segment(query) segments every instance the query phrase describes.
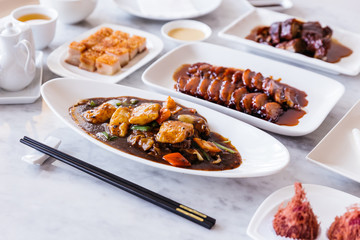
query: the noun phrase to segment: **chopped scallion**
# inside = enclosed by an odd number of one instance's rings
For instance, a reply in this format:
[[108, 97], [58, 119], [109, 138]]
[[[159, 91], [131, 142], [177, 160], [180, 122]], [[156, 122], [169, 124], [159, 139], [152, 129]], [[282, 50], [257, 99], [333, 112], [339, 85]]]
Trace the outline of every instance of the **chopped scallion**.
[[89, 103], [89, 104], [91, 107], [95, 107], [96, 105], [94, 101], [92, 99]]
[[237, 152], [229, 148], [219, 144], [215, 142], [213, 142], [216, 146], [222, 149], [231, 153], [235, 153]]
[[130, 101], [130, 105], [131, 103], [133, 105], [138, 103], [140, 101], [136, 99], [131, 99]]
[[152, 130], [151, 129], [151, 127], [149, 126], [135, 125], [131, 126], [132, 131], [133, 130], [146, 131]]

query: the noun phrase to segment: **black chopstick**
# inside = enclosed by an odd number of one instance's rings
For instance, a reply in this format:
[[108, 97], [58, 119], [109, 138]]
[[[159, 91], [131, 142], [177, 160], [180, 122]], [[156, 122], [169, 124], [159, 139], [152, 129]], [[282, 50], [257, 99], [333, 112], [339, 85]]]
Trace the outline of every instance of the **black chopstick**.
[[176, 214], [211, 230], [216, 221], [215, 219], [208, 216], [195, 210], [170, 199], [156, 193], [131, 182], [104, 170], [71, 156], [56, 149], [50, 147], [35, 140], [25, 136], [20, 142], [48, 155], [65, 163], [76, 168], [97, 178], [135, 195], [156, 205]]

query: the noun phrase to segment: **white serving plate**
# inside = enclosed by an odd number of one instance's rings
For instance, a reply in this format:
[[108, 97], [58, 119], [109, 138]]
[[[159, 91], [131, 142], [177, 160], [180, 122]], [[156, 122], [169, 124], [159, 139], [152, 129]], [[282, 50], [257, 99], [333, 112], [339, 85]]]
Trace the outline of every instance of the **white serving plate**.
[[119, 85], [103, 83], [93, 81], [78, 79], [64, 78], [66, 79], [57, 79], [46, 82], [41, 89], [42, 96], [51, 110], [71, 128], [88, 140], [100, 147], [126, 158], [133, 160], [152, 166], [171, 171], [190, 174], [216, 177], [237, 178], [262, 176], [277, 173], [289, 163], [289, 154], [284, 145], [268, 134], [252, 126], [220, 113], [202, 106], [184, 100], [174, 99], [178, 103], [188, 107], [194, 108], [208, 120], [209, 126], [212, 131], [217, 132], [231, 140], [233, 145], [237, 148], [241, 155], [244, 163], [239, 167], [235, 169], [222, 171], [205, 171], [179, 168], [154, 162], [120, 151], [105, 144], [91, 137], [79, 127], [74, 122], [68, 112], [69, 107], [73, 105], [81, 99], [97, 97], [134, 96], [148, 99], [165, 100], [167, 96], [155, 93]]
[[[360, 41], [360, 35], [330, 26], [333, 30], [333, 37], [349, 48], [353, 50], [353, 52], [350, 56], [343, 58], [338, 63], [331, 63], [305, 56], [301, 54], [291, 52], [262, 44], [244, 38], [251, 32], [251, 30], [255, 27], [263, 25], [270, 25], [277, 21], [283, 21], [289, 18], [295, 18], [292, 16], [263, 9], [250, 9], [237, 19], [218, 33], [220, 37], [234, 41], [255, 51], [258, 53], [264, 54], [270, 57], [276, 57], [297, 64], [335, 74], [357, 75], [360, 71], [360, 45], [358, 44]], [[323, 27], [327, 24], [321, 23]]]
[[[83, 33], [74, 39], [65, 43], [57, 48], [49, 55], [47, 60], [47, 64], [50, 70], [56, 74], [65, 77], [70, 77], [90, 79], [110, 83], [114, 83], [118, 82], [126, 77], [150, 61], [158, 55], [162, 51], [163, 47], [163, 43], [161, 39], [154, 35], [144, 31], [132, 28], [119, 25], [111, 24], [103, 24]], [[115, 74], [110, 76], [84, 70], [72, 65], [65, 62], [67, 56], [68, 48], [69, 44], [73, 41], [79, 41], [86, 38], [95, 32], [102, 27], [108, 27], [114, 30], [120, 30], [128, 33], [132, 35], [135, 34], [146, 38], [147, 42], [146, 46], [147, 48], [144, 52], [140, 53], [118, 72]]]
[[[322, 240], [327, 239], [326, 233], [331, 224], [334, 220], [336, 216], [340, 216], [346, 212], [346, 208], [356, 203], [360, 204], [360, 198], [354, 196], [344, 192], [331, 188], [323, 186], [310, 184], [303, 184], [307, 197], [314, 212], [317, 217], [320, 224], [320, 233], [316, 240]], [[273, 193], [261, 204], [253, 216], [247, 228], [247, 234], [252, 238], [258, 240], [267, 240], [290, 239], [278, 236], [277, 236], [272, 226], [273, 218], [281, 204], [286, 205], [294, 195], [294, 186], [288, 186]]]
[[0, 104], [27, 104], [35, 102], [40, 96], [40, 88], [42, 81], [42, 76], [43, 70], [42, 61], [43, 53], [40, 51], [36, 51], [36, 72], [35, 76], [33, 80], [28, 86], [23, 89], [22, 90], [13, 92], [14, 91], [6, 91], [2, 89], [0, 89]]
[[[186, 3], [191, 5], [193, 11], [187, 11], [180, 6], [181, 1], [177, 1], [172, 5], [176, 7], [173, 9], [169, 9], [172, 11], [166, 11], [166, 8], [156, 12], [149, 9], [142, 9], [139, 4], [137, 0], [133, 1], [123, 0], [113, 0], [120, 8], [129, 13], [138, 17], [149, 19], [158, 20], [170, 20], [190, 18], [194, 18], [202, 16], [207, 14], [213, 11], [219, 7], [222, 1], [223, 0], [186, 0]], [[175, 10], [178, 9], [178, 11]]]
[[249, 3], [253, 5], [254, 7], [265, 8], [269, 10], [276, 11], [281, 11], [289, 9], [293, 7], [293, 2], [290, 0], [249, 0]]
[[320, 142], [315, 147], [306, 157], [307, 159], [328, 169], [351, 179], [360, 183], [360, 148], [356, 145], [357, 144], [351, 130], [355, 128], [360, 129], [360, 101], [358, 101], [346, 114]]
[[[266, 58], [207, 43], [194, 43], [181, 46], [166, 54], [151, 65], [143, 74], [142, 78], [144, 83], [163, 93], [171, 95], [204, 105], [263, 129], [280, 134], [292, 136], [298, 136], [305, 135], [313, 131], [320, 125], [344, 92], [344, 86], [340, 83], [329, 78], [300, 68]], [[265, 76], [272, 76], [276, 79], [281, 78], [281, 82], [285, 83], [304, 91], [308, 94], [307, 98], [309, 102], [304, 109], [307, 113], [301, 118], [299, 124], [295, 126], [281, 126], [241, 112], [198, 98], [178, 92], [174, 88], [175, 81], [172, 76], [176, 69], [183, 64], [188, 63], [192, 64], [198, 62], [205, 62], [219, 66], [231, 67], [244, 69], [248, 68], [261, 73]]]

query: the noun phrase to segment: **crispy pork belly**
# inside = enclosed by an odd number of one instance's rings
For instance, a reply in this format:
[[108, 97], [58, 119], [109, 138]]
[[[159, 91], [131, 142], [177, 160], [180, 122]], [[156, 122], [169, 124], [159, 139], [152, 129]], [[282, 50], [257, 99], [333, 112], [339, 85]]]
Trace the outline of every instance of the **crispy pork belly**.
[[102, 27], [104, 28], [99, 29], [98, 31], [91, 35], [87, 38], [81, 41], [88, 49], [91, 48], [97, 44], [103, 39], [106, 37], [110, 36], [112, 34], [113, 30], [110, 28]]
[[133, 41], [137, 42], [138, 47], [138, 51], [139, 53], [143, 52], [146, 48], [146, 38], [136, 35], [134, 35], [130, 38], [134, 40]]
[[96, 59], [102, 55], [102, 53], [97, 51], [89, 50], [88, 50], [83, 53], [82, 53], [80, 57], [80, 61], [79, 68], [92, 72], [94, 72], [96, 69]]
[[105, 51], [107, 54], [112, 55], [118, 58], [120, 63], [121, 67], [125, 66], [130, 61], [129, 50], [126, 48], [115, 47], [111, 48], [107, 48]]
[[125, 41], [123, 41], [120, 45], [119, 43], [119, 47], [124, 47], [128, 49], [129, 50], [129, 54], [130, 60], [134, 58], [137, 55], [138, 51], [138, 41], [137, 43], [136, 39], [130, 38]]
[[80, 58], [81, 54], [82, 53], [86, 50], [86, 46], [82, 43], [74, 41], [69, 46], [67, 58], [66, 57], [65, 62], [75, 66], [79, 66], [80, 62]]
[[97, 58], [96, 59], [96, 64], [95, 62], [96, 70], [97, 72], [101, 74], [108, 75], [112, 75], [119, 71], [121, 68], [120, 63], [118, 58], [112, 55], [106, 54], [104, 54]]
[[128, 33], [117, 30], [113, 32], [113, 36], [117, 37], [118, 39], [125, 40], [131, 37], [130, 36]]

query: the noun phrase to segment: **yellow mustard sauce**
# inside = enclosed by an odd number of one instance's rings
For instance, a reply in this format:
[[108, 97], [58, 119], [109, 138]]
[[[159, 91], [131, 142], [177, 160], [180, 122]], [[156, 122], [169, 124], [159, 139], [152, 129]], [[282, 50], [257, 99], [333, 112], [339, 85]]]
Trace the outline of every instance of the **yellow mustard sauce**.
[[204, 32], [201, 31], [201, 30], [189, 28], [176, 28], [169, 31], [168, 34], [171, 37], [180, 40], [191, 41], [195, 41], [203, 39], [205, 36]]

